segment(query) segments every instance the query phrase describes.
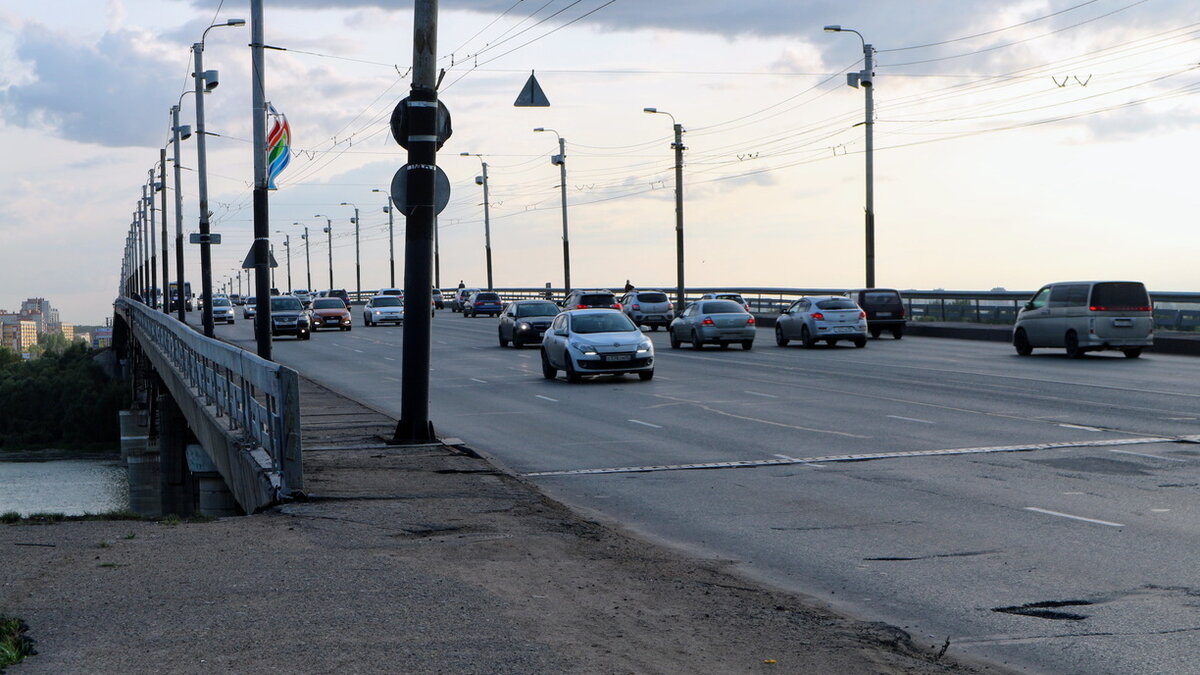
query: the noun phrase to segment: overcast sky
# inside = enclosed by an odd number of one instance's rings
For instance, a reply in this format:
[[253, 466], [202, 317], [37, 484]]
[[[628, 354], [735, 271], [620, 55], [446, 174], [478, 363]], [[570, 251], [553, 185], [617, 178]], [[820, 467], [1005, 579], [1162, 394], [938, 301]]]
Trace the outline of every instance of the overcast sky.
[[[1200, 140], [1200, 4], [1190, 0], [925, 0], [918, 2], [728, 0], [442, 0], [437, 51], [445, 74], [439, 94], [452, 113], [454, 133], [437, 160], [452, 180], [451, 202], [439, 221], [442, 286], [485, 284], [483, 205], [477, 152], [488, 165], [495, 285], [563, 284], [556, 136], [531, 129], [549, 127], [565, 137], [573, 286], [675, 285], [674, 181], [670, 117], [642, 113], [644, 106], [668, 112], [685, 128], [684, 206], [688, 285], [840, 288], [863, 284], [864, 96], [846, 84], [845, 73], [862, 69], [862, 44], [855, 33], [823, 33], [827, 23], [855, 29], [875, 48], [875, 195], [878, 285], [907, 289], [1031, 289], [1050, 281], [1075, 278], [1141, 278], [1154, 290], [1197, 290], [1198, 192], [1192, 152]], [[194, 125], [190, 47], [210, 24], [249, 16], [246, 0], [11, 0], [0, 5], [0, 201], [0, 308], [14, 310], [25, 297], [44, 296], [72, 323], [100, 323], [111, 311], [125, 238], [144, 183], [170, 133], [169, 108], [182, 99], [183, 123]], [[291, 288], [329, 286], [326, 216], [332, 223], [334, 286], [356, 290], [353, 206], [359, 206], [362, 289], [389, 285], [389, 243], [384, 191], [406, 156], [387, 130], [389, 113], [410, 86], [411, 3], [321, 0], [266, 0], [266, 43], [288, 50], [267, 52], [266, 97], [291, 120], [294, 155], [270, 204], [278, 288], [288, 289], [286, 237], [290, 234]], [[233, 280], [251, 242], [249, 26], [213, 28], [206, 39], [205, 68], [221, 70], [221, 85], [206, 97], [212, 227], [224, 240], [213, 252], [216, 283]], [[182, 144], [183, 236], [198, 229], [195, 137]], [[551, 107], [518, 109], [511, 104], [534, 69]], [[402, 280], [403, 216], [394, 223], [398, 280]], [[198, 249], [187, 247], [187, 276], [199, 289]], [[304, 225], [312, 236], [306, 263]]]

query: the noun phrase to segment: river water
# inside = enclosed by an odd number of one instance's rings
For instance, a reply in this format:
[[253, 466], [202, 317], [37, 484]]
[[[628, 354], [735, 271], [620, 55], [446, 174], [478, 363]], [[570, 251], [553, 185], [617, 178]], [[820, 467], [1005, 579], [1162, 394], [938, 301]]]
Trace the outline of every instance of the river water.
[[14, 461], [0, 461], [0, 514], [18, 511], [23, 517], [35, 513], [60, 513], [66, 515], [80, 515], [129, 510], [129, 491], [125, 466], [119, 459], [73, 459], [36, 462]]

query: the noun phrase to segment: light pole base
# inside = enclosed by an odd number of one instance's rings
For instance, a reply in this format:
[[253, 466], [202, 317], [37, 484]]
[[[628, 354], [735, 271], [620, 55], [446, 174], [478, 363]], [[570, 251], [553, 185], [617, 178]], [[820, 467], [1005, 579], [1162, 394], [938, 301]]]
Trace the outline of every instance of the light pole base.
[[414, 422], [400, 419], [393, 436], [387, 444], [392, 445], [412, 445], [438, 442], [433, 425], [431, 421], [422, 421]]

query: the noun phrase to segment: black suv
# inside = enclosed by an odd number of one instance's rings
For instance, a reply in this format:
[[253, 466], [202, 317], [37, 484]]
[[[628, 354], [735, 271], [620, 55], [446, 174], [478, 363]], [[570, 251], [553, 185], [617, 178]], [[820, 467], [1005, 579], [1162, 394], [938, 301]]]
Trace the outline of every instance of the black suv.
[[613, 292], [605, 290], [581, 290], [577, 289], [569, 292], [560, 306], [566, 310], [592, 308], [605, 308], [622, 309], [622, 305], [617, 300]]
[[901, 339], [906, 326], [905, 309], [901, 295], [896, 289], [872, 288], [870, 289], [856, 289], [847, 291], [845, 295], [853, 300], [866, 312], [869, 332], [872, 337], [877, 338], [885, 331], [890, 331], [894, 339]]

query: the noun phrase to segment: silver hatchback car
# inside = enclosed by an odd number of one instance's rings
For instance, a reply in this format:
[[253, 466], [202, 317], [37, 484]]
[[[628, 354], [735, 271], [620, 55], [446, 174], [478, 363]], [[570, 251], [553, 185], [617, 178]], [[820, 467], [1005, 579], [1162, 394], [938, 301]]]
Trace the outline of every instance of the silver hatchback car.
[[645, 325], [656, 331], [660, 326], [666, 327], [670, 324], [674, 316], [673, 306], [668, 297], [664, 292], [656, 290], [634, 290], [625, 294], [619, 301], [625, 314], [638, 326]]
[[868, 326], [865, 312], [851, 299], [841, 296], [816, 296], [801, 298], [792, 303], [777, 319], [775, 329], [776, 344], [785, 348], [791, 340], [800, 340], [805, 348], [812, 348], [818, 341], [823, 340], [831, 347], [841, 340], [849, 340], [858, 348], [866, 347]]
[[643, 382], [654, 377], [654, 345], [632, 321], [621, 312], [614, 309], [583, 309], [566, 311], [557, 315], [543, 337], [541, 354], [542, 372], [545, 379], [554, 379], [559, 369], [565, 371], [568, 382], [577, 383], [586, 375], [619, 375], [635, 372]]
[[739, 303], [729, 300], [701, 300], [691, 304], [679, 317], [672, 321], [668, 329], [671, 347], [678, 350], [682, 342], [690, 342], [693, 349], [702, 349], [706, 343], [718, 344], [722, 348], [728, 348], [730, 344], [739, 343], [743, 350], [751, 350], [757, 330], [755, 318]]

